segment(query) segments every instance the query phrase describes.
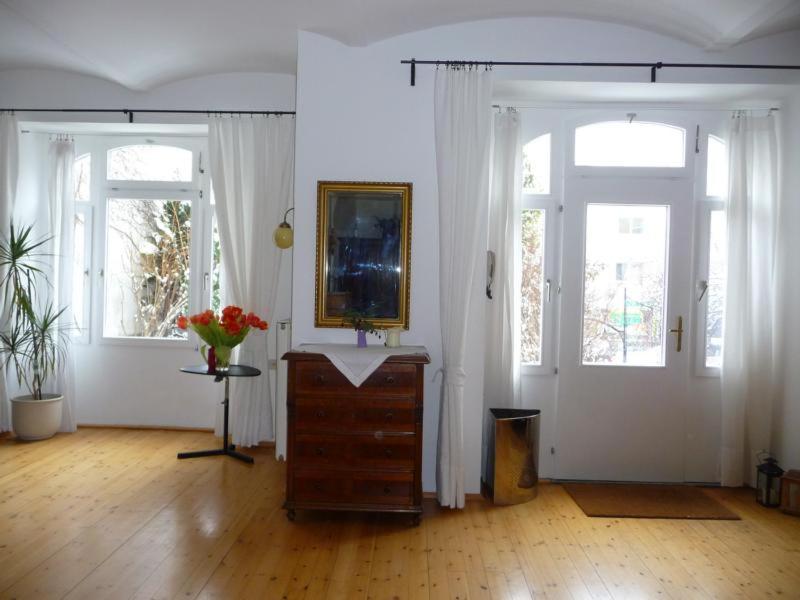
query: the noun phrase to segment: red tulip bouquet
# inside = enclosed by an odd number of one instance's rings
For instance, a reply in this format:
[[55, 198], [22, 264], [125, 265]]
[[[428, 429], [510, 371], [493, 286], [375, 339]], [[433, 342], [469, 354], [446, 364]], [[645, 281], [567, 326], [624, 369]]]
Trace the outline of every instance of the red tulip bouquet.
[[211, 309], [189, 317], [181, 316], [177, 318], [177, 326], [182, 329], [192, 328], [209, 347], [207, 355], [205, 345], [201, 347], [201, 353], [208, 364], [210, 372], [227, 369], [230, 364], [230, 359], [233, 348], [242, 343], [252, 328], [263, 330], [268, 329], [268, 324], [252, 312], [245, 314], [241, 308], [233, 305], [224, 308], [219, 318]]

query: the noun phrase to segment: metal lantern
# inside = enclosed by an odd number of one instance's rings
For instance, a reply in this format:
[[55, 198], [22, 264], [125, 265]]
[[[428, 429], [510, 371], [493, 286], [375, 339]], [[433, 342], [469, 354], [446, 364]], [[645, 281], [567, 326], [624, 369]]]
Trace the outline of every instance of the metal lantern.
[[781, 477], [785, 471], [777, 464], [777, 460], [771, 457], [766, 457], [762, 463], [757, 466], [756, 498], [758, 503], [764, 506], [772, 508], [780, 506], [781, 494]]

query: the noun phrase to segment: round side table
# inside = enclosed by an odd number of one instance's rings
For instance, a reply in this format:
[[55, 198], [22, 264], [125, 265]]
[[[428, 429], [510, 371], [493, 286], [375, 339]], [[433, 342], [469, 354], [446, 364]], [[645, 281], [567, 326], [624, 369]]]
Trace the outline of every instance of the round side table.
[[182, 459], [209, 456], [226, 455], [251, 464], [255, 461], [251, 456], [235, 451], [235, 444], [228, 444], [229, 404], [229, 377], [253, 377], [261, 375], [261, 371], [254, 367], [243, 365], [229, 365], [228, 370], [209, 372], [207, 365], [181, 367], [180, 371], [191, 374], [213, 376], [215, 382], [225, 381], [224, 399], [222, 403], [224, 407], [223, 448], [178, 453], [177, 458]]

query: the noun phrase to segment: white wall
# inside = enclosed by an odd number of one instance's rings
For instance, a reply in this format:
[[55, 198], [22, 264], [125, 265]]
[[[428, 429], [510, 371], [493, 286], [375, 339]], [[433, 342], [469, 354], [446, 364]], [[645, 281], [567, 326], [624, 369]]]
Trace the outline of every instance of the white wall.
[[[95, 341], [90, 345], [75, 344], [77, 410], [79, 423], [213, 428], [221, 386], [213, 385], [210, 378], [180, 374], [178, 367], [201, 362], [194, 348], [137, 347]], [[144, 108], [163, 109], [294, 110], [294, 76], [247, 73], [223, 74], [180, 81], [143, 93], [133, 92], [121, 86], [95, 78], [51, 71], [0, 71], [0, 108]], [[21, 135], [21, 172], [15, 219], [19, 222], [47, 222], [42, 218], [47, 202], [47, 160], [48, 134], [26, 133]], [[44, 113], [20, 113], [20, 120], [37, 121], [126, 122], [124, 115]], [[287, 251], [281, 271], [281, 293], [269, 319], [272, 324], [291, 315], [291, 251]], [[136, 116], [136, 123], [207, 123], [206, 115], [150, 115], [141, 113]], [[270, 235], [274, 224], [265, 224], [265, 235]], [[275, 330], [268, 331], [273, 348]], [[95, 229], [103, 224], [94, 222]]]
[[[293, 293], [293, 342], [327, 341], [352, 342], [352, 331], [317, 329], [313, 327], [316, 205], [316, 181], [325, 179], [389, 181], [411, 181], [414, 185], [411, 284], [411, 326], [403, 341], [428, 345], [433, 361], [426, 373], [426, 387], [423, 485], [426, 490], [434, 490], [440, 380], [431, 381], [441, 362], [438, 295], [438, 249], [433, 109], [433, 67], [417, 67], [417, 87], [409, 87], [409, 69], [399, 64], [400, 59], [583, 60], [633, 61], [652, 60], [695, 62], [785, 62], [788, 57], [800, 55], [800, 38], [786, 34], [745, 44], [714, 54], [663, 36], [612, 24], [550, 18], [487, 21], [443, 27], [398, 37], [363, 48], [352, 48], [315, 34], [300, 32], [297, 90], [296, 235]], [[479, 491], [482, 405], [482, 284], [474, 288], [475, 310], [469, 356], [464, 436], [467, 492]], [[506, 69], [495, 67], [495, 78], [523, 79], [528, 78], [623, 81], [648, 81], [648, 71], [607, 69]], [[660, 80], [678, 82], [797, 82], [797, 74], [754, 73], [743, 71], [692, 71], [666, 70], [658, 74]], [[522, 384], [528, 405], [553, 411], [554, 386], [538, 389], [529, 382]], [[543, 441], [553, 439], [548, 424], [543, 431]], [[713, 419], [713, 409], [708, 409], [705, 416]], [[484, 237], [475, 242], [485, 248]], [[549, 474], [543, 460], [543, 475]]]

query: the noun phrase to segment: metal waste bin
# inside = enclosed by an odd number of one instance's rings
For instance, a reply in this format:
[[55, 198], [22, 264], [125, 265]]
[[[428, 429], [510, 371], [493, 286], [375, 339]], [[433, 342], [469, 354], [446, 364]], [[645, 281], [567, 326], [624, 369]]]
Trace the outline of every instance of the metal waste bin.
[[506, 505], [522, 503], [535, 498], [537, 494], [539, 452], [540, 410], [528, 409], [490, 409], [491, 420], [487, 442], [488, 447], [483, 479], [485, 493], [495, 504]]

